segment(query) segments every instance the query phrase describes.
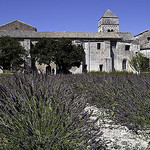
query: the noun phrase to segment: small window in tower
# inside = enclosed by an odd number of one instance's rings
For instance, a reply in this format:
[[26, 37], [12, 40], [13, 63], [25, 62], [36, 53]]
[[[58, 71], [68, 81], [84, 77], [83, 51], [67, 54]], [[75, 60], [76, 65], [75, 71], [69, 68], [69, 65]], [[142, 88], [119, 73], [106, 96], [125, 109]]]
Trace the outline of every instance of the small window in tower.
[[101, 43], [97, 43], [97, 49], [100, 50], [101, 48]]
[[125, 50], [128, 51], [130, 50], [130, 45], [125, 45]]
[[17, 30], [18, 30], [18, 28], [14, 28]]
[[111, 33], [112, 32], [115, 30], [111, 29]]
[[148, 37], [147, 40], [150, 41], [150, 37]]
[[109, 30], [108, 28], [108, 32], [111, 32], [110, 28]]

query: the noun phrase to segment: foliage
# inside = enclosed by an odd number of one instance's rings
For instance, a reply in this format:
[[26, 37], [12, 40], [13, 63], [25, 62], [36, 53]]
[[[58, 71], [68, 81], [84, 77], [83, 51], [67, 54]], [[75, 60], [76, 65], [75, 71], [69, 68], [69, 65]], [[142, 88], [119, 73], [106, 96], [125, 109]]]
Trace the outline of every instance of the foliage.
[[64, 80], [64, 77], [58, 76], [52, 76], [50, 77], [42, 75], [16, 75], [14, 76], [4, 76], [0, 78], [0, 139], [0, 145], [1, 149], [9, 149], [13, 150], [20, 149], [27, 149], [34, 150], [32, 149], [45, 150], [56, 150], [60, 149], [64, 150], [87, 149], [87, 147], [92, 145], [95, 150], [93, 141], [102, 134], [98, 127], [94, 126], [98, 118], [95, 120], [91, 120], [92, 113], [83, 110], [86, 106], [87, 101], [84, 97], [84, 93], [80, 95], [74, 92], [71, 85], [68, 85], [67, 81]]
[[79, 67], [81, 63], [84, 59], [84, 54], [85, 56], [84, 50], [81, 45], [75, 46], [77, 45], [72, 45], [72, 41], [68, 39], [63, 38], [55, 40], [53, 39], [49, 39], [43, 38], [37, 43], [33, 49], [31, 49], [31, 57], [36, 60], [41, 64], [43, 63], [48, 65], [52, 62], [54, 62], [56, 64], [57, 68], [57, 73], [69, 73], [69, 71], [71, 68], [71, 67], [75, 66]]
[[146, 129], [148, 126], [150, 129], [150, 78], [149, 74], [138, 75], [132, 74], [82, 74], [84, 75], [79, 75], [71, 76], [71, 79], [70, 84], [74, 84], [74, 90], [75, 90], [81, 94], [84, 90], [84, 93], [87, 97], [89, 103], [93, 105], [95, 105], [99, 108], [106, 108], [111, 116], [111, 117], [115, 122], [126, 126], [130, 129], [134, 130], [135, 132], [139, 129]]
[[32, 59], [36, 59], [34, 60], [39, 62], [39, 64], [41, 64], [43, 63], [48, 65], [52, 62], [53, 54], [54, 56], [53, 51], [55, 50], [56, 46], [55, 44], [57, 43], [53, 40], [55, 39], [49, 39], [43, 38], [39, 40], [38, 43], [36, 43], [35, 47], [33, 46], [30, 51], [31, 57]]
[[25, 55], [25, 51], [18, 41], [17, 40], [17, 39], [10, 37], [1, 37], [0, 40], [0, 68], [4, 70], [17, 69], [17, 67], [19, 67], [24, 63], [23, 56]]
[[88, 73], [91, 74], [117, 74], [115, 75], [119, 74], [117, 75], [122, 74], [134, 74], [132, 72], [124, 71], [114, 71], [110, 72], [100, 71], [92, 71]]
[[[82, 74], [78, 75], [69, 75], [45, 76], [14, 76], [0, 76], [0, 92], [1, 90], [0, 99], [1, 116], [0, 127], [0, 135], [2, 139], [3, 146], [9, 146], [9, 149], [16, 149], [16, 144], [21, 150], [21, 145], [28, 149], [49, 149], [50, 144], [52, 149], [77, 149], [82, 145], [84, 146], [80, 149], [87, 149], [88, 144], [93, 146], [93, 150], [99, 149], [103, 149], [105, 145], [104, 141], [101, 140], [97, 142], [88, 143], [91, 137], [95, 138], [97, 137], [91, 134], [101, 133], [99, 129], [95, 128], [89, 119], [91, 115], [83, 111], [87, 102], [92, 105], [96, 105], [97, 108], [104, 108], [109, 115], [110, 119], [114, 120], [117, 124], [124, 125], [138, 134], [137, 130], [143, 130], [150, 129], [150, 74], [145, 74], [136, 75], [134, 74]], [[41, 148], [44, 144], [45, 148]], [[74, 133], [73, 135], [69, 133]]]
[[140, 73], [141, 72], [147, 72], [149, 68], [149, 59], [145, 57], [142, 53], [138, 53], [137, 55], [133, 56], [131, 60], [130, 61], [130, 66], [136, 71]]
[[84, 59], [85, 54], [84, 50], [81, 45], [75, 46], [77, 45], [72, 45], [72, 41], [68, 39], [62, 38], [57, 41], [57, 48], [55, 52], [54, 58], [54, 62], [55, 62], [58, 68], [58, 73], [65, 73], [65, 74], [69, 72], [70, 69], [74, 66], [79, 67], [81, 63]]

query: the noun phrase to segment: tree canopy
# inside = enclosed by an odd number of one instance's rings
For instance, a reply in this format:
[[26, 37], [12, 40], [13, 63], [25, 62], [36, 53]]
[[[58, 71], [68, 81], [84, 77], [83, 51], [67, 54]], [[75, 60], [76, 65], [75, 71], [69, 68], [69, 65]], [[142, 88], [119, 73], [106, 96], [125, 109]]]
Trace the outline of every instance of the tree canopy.
[[24, 63], [24, 61], [23, 56], [24, 56], [26, 52], [25, 50], [20, 44], [17, 39], [11, 37], [5, 36], [0, 38], [0, 67], [2, 70], [6, 70], [15, 69]]
[[54, 51], [56, 46], [54, 45], [56, 44], [54, 40], [53, 39], [49, 39], [43, 38], [39, 40], [37, 44], [36, 42], [36, 45], [30, 50], [31, 58], [34, 59], [40, 63], [38, 64], [42, 64], [43, 63], [48, 65], [50, 64], [52, 60], [52, 56], [54, 55], [53, 52]]
[[144, 56], [145, 55], [141, 53], [137, 53], [135, 56], [134, 55], [130, 61], [130, 64], [131, 68], [140, 73], [141, 72], [147, 72], [149, 68], [149, 59]]
[[48, 65], [52, 62], [54, 62], [56, 64], [57, 68], [57, 73], [68, 73], [70, 69], [74, 66], [75, 66], [79, 67], [81, 63], [84, 59], [85, 55], [84, 49], [80, 45], [76, 46], [77, 45], [72, 45], [72, 41], [69, 39], [63, 38], [55, 40], [53, 39], [48, 39], [44, 38], [40, 40], [31, 51], [31, 57], [37, 61], [41, 64], [43, 63]]

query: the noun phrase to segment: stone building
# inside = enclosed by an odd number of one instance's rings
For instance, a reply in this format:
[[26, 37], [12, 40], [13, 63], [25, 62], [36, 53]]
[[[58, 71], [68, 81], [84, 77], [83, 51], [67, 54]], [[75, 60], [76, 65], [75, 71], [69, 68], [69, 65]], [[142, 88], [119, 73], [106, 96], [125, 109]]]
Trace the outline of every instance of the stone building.
[[[98, 24], [98, 32], [93, 33], [89, 32], [37, 32], [37, 29], [27, 24], [17, 20], [6, 24], [1, 26], [0, 27], [0, 37], [4, 36], [8, 36], [17, 38], [25, 49], [29, 51], [31, 47], [31, 44], [33, 44], [37, 43], [39, 39], [44, 38], [52, 38], [56, 39], [58, 38], [62, 38], [62, 37], [71, 39], [74, 44], [81, 44], [83, 47], [85, 51], [85, 60], [79, 68], [75, 67], [74, 66], [71, 70], [72, 73], [82, 73], [84, 67], [85, 69], [85, 66], [88, 72], [93, 71], [104, 71], [108, 72], [113, 71], [121, 71], [123, 70], [132, 71], [132, 70], [129, 64], [129, 61], [132, 57], [134, 55], [139, 51], [140, 51], [140, 46], [138, 40], [129, 32], [119, 32], [119, 20], [117, 16], [113, 14], [110, 10], [107, 10], [101, 18], [99, 19]], [[37, 64], [37, 68], [41, 70], [41, 71], [45, 71], [47, 67], [43, 65], [41, 66]], [[30, 66], [30, 54], [28, 58], [26, 58], [26, 63], [27, 61]], [[51, 64], [54, 69], [57, 67], [53, 64]]]
[[135, 38], [139, 40], [140, 46], [140, 52], [144, 54], [146, 57], [150, 59], [150, 30], [146, 30], [142, 32], [135, 36]]

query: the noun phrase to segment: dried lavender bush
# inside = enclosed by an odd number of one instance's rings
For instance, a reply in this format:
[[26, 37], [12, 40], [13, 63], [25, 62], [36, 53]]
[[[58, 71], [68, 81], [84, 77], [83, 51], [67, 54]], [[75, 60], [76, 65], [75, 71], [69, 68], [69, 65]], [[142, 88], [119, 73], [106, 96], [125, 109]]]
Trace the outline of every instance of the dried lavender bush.
[[106, 149], [102, 141], [95, 141], [101, 134], [99, 127], [94, 126], [94, 125], [98, 119], [92, 121], [89, 119], [92, 115], [92, 111], [90, 114], [84, 111], [87, 103], [86, 97], [84, 92], [75, 92], [74, 87], [74, 83], [69, 83], [72, 81], [71, 76], [57, 76], [35, 75], [15, 75], [1, 76], [0, 81], [0, 145], [0, 149], [4, 150], [10, 149], [14, 150], [19, 149], [28, 149], [32, 150], [36, 149], [41, 150], [55, 150], [60, 149], [64, 150], [87, 149], [88, 146], [90, 150], [91, 149]]

